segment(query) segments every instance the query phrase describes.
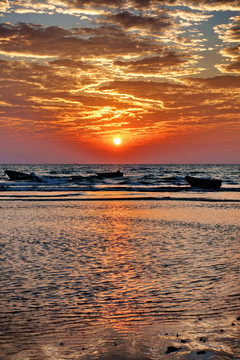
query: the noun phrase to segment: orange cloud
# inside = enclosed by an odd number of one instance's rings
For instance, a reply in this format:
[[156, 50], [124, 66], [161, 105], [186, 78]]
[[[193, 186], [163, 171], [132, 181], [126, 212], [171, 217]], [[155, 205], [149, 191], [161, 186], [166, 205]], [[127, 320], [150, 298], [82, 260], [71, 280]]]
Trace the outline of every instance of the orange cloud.
[[224, 57], [229, 58], [231, 62], [227, 64], [217, 64], [216, 67], [223, 73], [240, 73], [240, 46], [236, 46], [238, 47], [230, 47], [226, 48], [219, 52], [224, 56]]
[[[107, 150], [110, 138], [118, 132], [124, 137], [125, 150], [143, 145], [152, 149], [155, 145], [162, 149], [162, 144], [195, 144], [213, 139], [215, 144], [219, 141], [237, 142], [239, 134], [239, 56], [239, 46], [235, 44], [239, 36], [239, 16], [232, 16], [227, 23], [215, 26], [214, 30], [218, 37], [215, 44], [212, 38], [210, 43], [204, 28], [200, 29], [199, 25], [213, 18], [216, 11], [235, 10], [239, 7], [237, 1], [201, 0], [168, 1], [154, 0], [103, 0], [78, 0], [29, 1], [15, 0], [14, 5], [16, 13], [36, 12], [41, 20], [41, 13], [69, 14], [74, 15], [74, 26], [36, 24], [32, 23], [10, 23], [4, 20], [0, 25], [0, 76], [1, 80], [0, 101], [0, 132], [6, 136], [13, 136], [35, 139], [51, 139], [78, 147]], [[10, 11], [11, 3], [6, 1], [1, 4], [1, 10], [5, 12]], [[208, 69], [209, 78], [203, 76], [203, 69]], [[222, 63], [219, 59], [220, 54], [223, 58]], [[78, 15], [87, 15], [87, 19]], [[212, 51], [208, 53], [210, 46]]]

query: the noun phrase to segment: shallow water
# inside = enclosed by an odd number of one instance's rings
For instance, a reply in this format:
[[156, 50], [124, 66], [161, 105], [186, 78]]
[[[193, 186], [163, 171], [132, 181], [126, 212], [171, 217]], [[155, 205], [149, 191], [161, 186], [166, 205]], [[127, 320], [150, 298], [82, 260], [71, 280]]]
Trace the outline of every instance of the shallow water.
[[[65, 201], [16, 201], [0, 201], [1, 226], [0, 231], [1, 247], [0, 358], [4, 360], [97, 359], [239, 359], [240, 322], [239, 265], [240, 256], [239, 245], [239, 227], [240, 203], [223, 202], [167, 201]], [[182, 349], [166, 355], [168, 345]]]

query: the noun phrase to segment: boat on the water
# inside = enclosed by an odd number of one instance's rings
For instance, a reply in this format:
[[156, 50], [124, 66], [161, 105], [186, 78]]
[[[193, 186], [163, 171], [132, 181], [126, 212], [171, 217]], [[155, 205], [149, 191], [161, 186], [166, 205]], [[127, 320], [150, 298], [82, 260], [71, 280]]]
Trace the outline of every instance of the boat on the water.
[[26, 173], [10, 170], [5, 170], [5, 174], [9, 177], [9, 179], [13, 181], [20, 180], [32, 180], [39, 181], [38, 175], [37, 177], [34, 173], [26, 174], [28, 173]]
[[122, 177], [123, 175], [123, 173], [119, 170], [118, 170], [114, 172], [109, 172], [97, 173], [97, 176], [101, 178], [113, 178]]
[[199, 178], [190, 176], [186, 176], [185, 179], [191, 186], [192, 187], [200, 188], [205, 189], [218, 189], [221, 187], [222, 183], [222, 181], [217, 179], [205, 178]]

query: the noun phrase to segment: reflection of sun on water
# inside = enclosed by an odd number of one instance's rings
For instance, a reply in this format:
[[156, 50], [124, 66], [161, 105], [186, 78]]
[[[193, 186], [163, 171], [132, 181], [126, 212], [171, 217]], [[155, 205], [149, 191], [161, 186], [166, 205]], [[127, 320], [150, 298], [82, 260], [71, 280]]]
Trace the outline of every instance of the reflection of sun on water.
[[102, 265], [101, 274], [101, 285], [105, 288], [105, 291], [98, 293], [98, 303], [101, 307], [101, 320], [107, 328], [122, 334], [129, 332], [131, 326], [132, 331], [136, 331], [136, 324], [132, 321], [143, 311], [142, 306], [138, 299], [139, 295], [139, 288], [138, 277], [136, 271], [137, 260], [134, 256], [134, 252], [132, 246], [131, 238], [129, 234], [128, 216], [129, 206], [126, 201], [123, 203], [107, 204], [106, 209], [104, 230], [106, 230], [107, 238], [105, 251], [101, 253], [101, 261]]

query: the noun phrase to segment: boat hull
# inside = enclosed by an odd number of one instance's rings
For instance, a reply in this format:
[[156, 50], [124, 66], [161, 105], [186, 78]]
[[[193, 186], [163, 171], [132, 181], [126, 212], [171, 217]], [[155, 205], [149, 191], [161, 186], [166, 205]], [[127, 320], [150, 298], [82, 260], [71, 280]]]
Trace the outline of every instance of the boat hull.
[[101, 173], [97, 173], [97, 176], [101, 178], [113, 178], [122, 177], [123, 175], [123, 173], [119, 171], [115, 171], [117, 172], [111, 172]]
[[185, 179], [189, 184], [192, 187], [200, 188], [205, 189], [218, 189], [221, 187], [222, 183], [222, 181], [217, 179], [211, 179], [199, 178], [188, 176], [186, 176]]
[[5, 174], [9, 177], [9, 179], [13, 181], [20, 180], [38, 180], [38, 177], [34, 174], [29, 174], [15, 171], [11, 170], [5, 170]]

